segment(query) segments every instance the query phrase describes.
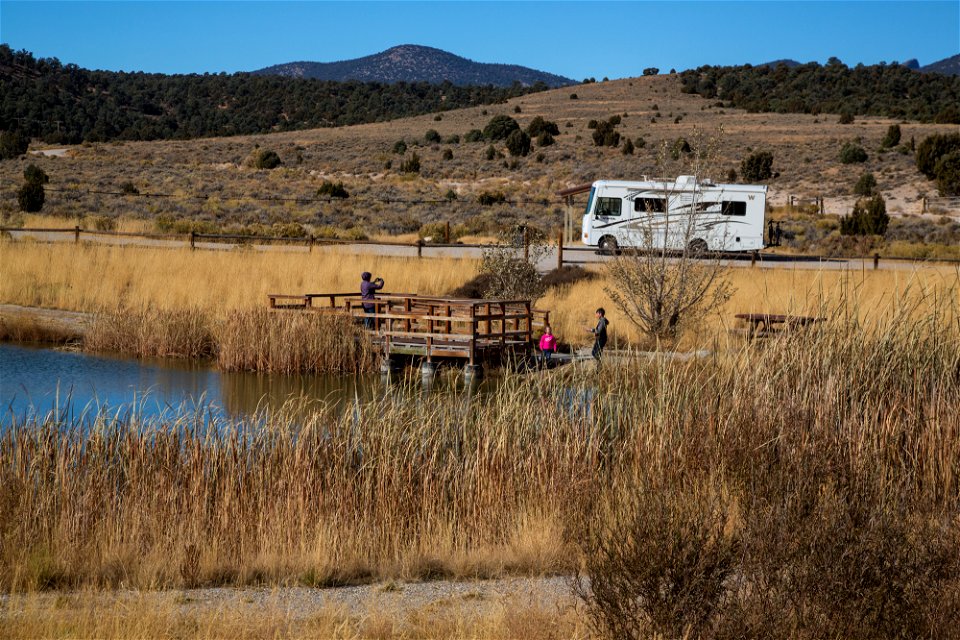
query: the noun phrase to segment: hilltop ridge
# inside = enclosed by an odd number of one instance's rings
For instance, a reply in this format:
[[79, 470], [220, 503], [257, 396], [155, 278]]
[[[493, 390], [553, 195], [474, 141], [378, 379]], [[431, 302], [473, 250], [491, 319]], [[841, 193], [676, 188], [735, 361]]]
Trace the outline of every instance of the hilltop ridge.
[[400, 82], [425, 82], [436, 83], [449, 82], [455, 85], [482, 85], [509, 86], [516, 82], [528, 87], [540, 82], [550, 87], [556, 87], [573, 84], [573, 80], [562, 76], [517, 65], [476, 62], [439, 49], [419, 45], [405, 44], [396, 46], [379, 53], [359, 58], [332, 62], [299, 61], [270, 66], [253, 72], [257, 75], [277, 75], [291, 77], [339, 81], [353, 80], [367, 82], [395, 83]]

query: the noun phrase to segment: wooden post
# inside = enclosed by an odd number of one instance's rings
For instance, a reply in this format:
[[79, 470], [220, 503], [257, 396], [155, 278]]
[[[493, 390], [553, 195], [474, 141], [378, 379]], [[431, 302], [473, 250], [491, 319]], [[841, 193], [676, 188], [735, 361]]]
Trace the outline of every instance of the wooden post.
[[927, 208], [927, 200], [926, 196], [923, 196], [921, 200], [921, 214], [925, 213]]
[[308, 253], [312, 253], [313, 248], [315, 240], [315, 238], [313, 234], [312, 233], [309, 237], [308, 248]]
[[445, 243], [448, 244], [450, 243], [450, 222], [446, 220], [445, 225], [445, 229], [444, 233]]
[[81, 231], [79, 225], [78, 225], [74, 227], [75, 241], [75, 243], [79, 243], [80, 237], [80, 233]]
[[751, 268], [755, 267], [757, 260], [757, 251], [753, 251], [751, 254]]
[[563, 251], [564, 235], [561, 231], [558, 235], [557, 258], [557, 268], [558, 270], [562, 269], [563, 265]]
[[873, 259], [873, 266], [874, 270], [877, 270], [879, 266], [880, 255], [879, 253], [875, 253]]
[[819, 212], [821, 216], [825, 213], [824, 199], [822, 195], [821, 194], [818, 198]]
[[190, 235], [190, 246], [191, 250], [195, 250], [196, 232], [193, 230], [191, 230]]
[[423, 239], [418, 238], [417, 243], [417, 256], [418, 258], [422, 258]]

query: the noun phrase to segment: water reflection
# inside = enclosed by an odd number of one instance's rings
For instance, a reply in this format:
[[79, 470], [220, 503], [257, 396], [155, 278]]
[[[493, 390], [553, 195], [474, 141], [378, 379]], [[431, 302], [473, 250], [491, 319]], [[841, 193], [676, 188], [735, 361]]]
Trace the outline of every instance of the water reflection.
[[353, 406], [381, 401], [398, 400], [409, 403], [430, 402], [431, 395], [442, 394], [459, 396], [467, 407], [476, 394], [495, 388], [492, 382], [466, 384], [453, 370], [442, 373], [425, 385], [418, 371], [408, 369], [405, 374], [345, 376], [324, 375], [290, 376], [249, 373], [222, 373], [208, 364], [168, 359], [137, 360], [110, 355], [78, 353], [4, 342], [0, 347], [0, 424], [10, 425], [15, 415], [18, 420], [55, 412], [70, 420], [77, 417], [91, 418], [103, 414], [123, 417], [136, 413], [142, 420], [189, 415], [205, 422], [215, 419], [239, 420], [264, 412], [273, 412], [297, 399], [304, 411], [323, 402], [341, 413]]

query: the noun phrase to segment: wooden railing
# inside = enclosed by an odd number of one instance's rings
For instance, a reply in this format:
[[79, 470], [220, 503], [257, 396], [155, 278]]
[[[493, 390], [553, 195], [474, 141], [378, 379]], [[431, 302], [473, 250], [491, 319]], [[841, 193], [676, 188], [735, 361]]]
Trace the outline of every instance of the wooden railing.
[[[434, 357], [466, 357], [471, 365], [495, 352], [529, 348], [533, 342], [535, 331], [549, 325], [549, 311], [534, 309], [530, 300], [483, 300], [419, 296], [408, 294], [378, 294], [376, 300], [365, 300], [355, 293], [324, 293], [299, 295], [269, 294], [270, 309], [296, 309], [319, 312], [343, 312], [357, 319], [382, 347], [386, 355], [397, 354], [423, 355], [429, 360]], [[328, 304], [316, 304], [320, 299]]]

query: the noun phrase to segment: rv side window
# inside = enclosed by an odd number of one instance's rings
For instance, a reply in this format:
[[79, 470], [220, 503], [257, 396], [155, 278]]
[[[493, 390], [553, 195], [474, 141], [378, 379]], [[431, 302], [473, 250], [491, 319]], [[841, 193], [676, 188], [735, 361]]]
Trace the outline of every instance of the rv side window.
[[661, 213], [665, 211], [664, 204], [664, 200], [661, 198], [636, 198], [634, 201], [634, 210], [638, 212]]
[[600, 197], [598, 200], [595, 215], [598, 216], [620, 216], [622, 202], [621, 198]]
[[722, 201], [722, 215], [741, 216], [746, 216], [746, 202], [738, 201]]

